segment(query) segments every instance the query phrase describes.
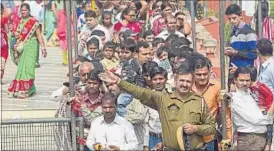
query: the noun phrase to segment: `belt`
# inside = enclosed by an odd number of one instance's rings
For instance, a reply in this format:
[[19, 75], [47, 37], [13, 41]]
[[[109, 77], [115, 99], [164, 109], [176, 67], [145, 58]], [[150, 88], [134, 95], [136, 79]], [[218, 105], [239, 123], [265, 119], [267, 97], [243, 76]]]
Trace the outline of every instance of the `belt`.
[[251, 133], [243, 132], [238, 132], [238, 136], [244, 136], [253, 135], [265, 137], [266, 135], [266, 133], [257, 133], [249, 132]]
[[162, 138], [162, 133], [159, 133], [149, 132], [149, 136], [157, 137], [158, 138]]

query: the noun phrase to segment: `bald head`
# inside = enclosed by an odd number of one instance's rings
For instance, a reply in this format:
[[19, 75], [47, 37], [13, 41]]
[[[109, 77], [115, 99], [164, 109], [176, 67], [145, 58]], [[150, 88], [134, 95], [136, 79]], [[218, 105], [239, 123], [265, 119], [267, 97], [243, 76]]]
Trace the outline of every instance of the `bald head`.
[[90, 72], [92, 72], [90, 71], [94, 68], [92, 64], [93, 63], [88, 62], [84, 62], [80, 65], [79, 70], [80, 78], [82, 82], [86, 82], [87, 78], [87, 74]]

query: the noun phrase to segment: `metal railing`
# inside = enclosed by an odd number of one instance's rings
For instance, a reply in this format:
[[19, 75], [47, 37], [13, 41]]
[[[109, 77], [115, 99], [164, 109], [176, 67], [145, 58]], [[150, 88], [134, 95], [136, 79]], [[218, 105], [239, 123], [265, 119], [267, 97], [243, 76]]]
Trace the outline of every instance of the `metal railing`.
[[[71, 126], [71, 118], [42, 118], [40, 119], [30, 119], [8, 120], [3, 120], [1, 123], [1, 150], [72, 150], [72, 131], [70, 130]], [[82, 126], [80, 126], [77, 136], [83, 137], [83, 131], [84, 131]], [[76, 118], [77, 122], [79, 122], [79, 125], [83, 125], [83, 118]], [[79, 149], [83, 150], [82, 144]]]

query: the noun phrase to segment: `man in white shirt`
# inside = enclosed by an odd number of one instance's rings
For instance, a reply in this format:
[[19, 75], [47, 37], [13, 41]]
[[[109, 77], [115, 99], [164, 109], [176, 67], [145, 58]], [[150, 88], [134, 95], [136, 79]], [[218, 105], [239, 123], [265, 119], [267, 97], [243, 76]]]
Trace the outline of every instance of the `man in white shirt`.
[[[180, 37], [184, 37], [186, 36], [182, 33], [176, 30], [177, 19], [174, 16], [170, 15], [168, 16], [167, 17], [166, 22], [167, 26], [167, 30], [162, 31], [161, 33], [156, 36], [156, 37], [163, 38], [165, 40], [170, 36], [168, 35], [174, 34], [179, 36]], [[192, 39], [188, 37], [186, 38], [190, 41], [192, 41]]]
[[116, 114], [117, 101], [115, 95], [111, 94], [105, 94], [103, 98], [102, 99], [102, 108], [103, 116], [99, 117], [92, 122], [91, 125], [90, 131], [88, 136], [86, 144], [91, 150], [98, 149], [98, 147], [102, 150], [137, 150], [138, 148], [138, 141], [133, 127], [131, 123], [130, 123], [125, 119], [121, 117]]
[[104, 27], [102, 25], [98, 24], [97, 19], [96, 13], [93, 11], [86, 11], [84, 15], [85, 20], [85, 24], [80, 33], [78, 36], [79, 42], [78, 47], [78, 51], [80, 55], [83, 55], [84, 50], [86, 46], [87, 39], [91, 36], [92, 31], [97, 30], [103, 31], [105, 34], [105, 40], [106, 42], [111, 40], [110, 34], [108, 30]]
[[272, 122], [272, 117], [268, 114], [264, 115], [261, 110], [252, 96], [249, 88], [251, 83], [250, 72], [246, 67], [238, 67], [234, 74], [234, 82], [236, 87], [236, 91], [232, 92], [231, 101], [230, 103], [231, 107], [233, 125], [235, 129], [238, 133], [237, 144], [239, 150], [264, 150], [266, 142], [266, 125], [271, 124]]

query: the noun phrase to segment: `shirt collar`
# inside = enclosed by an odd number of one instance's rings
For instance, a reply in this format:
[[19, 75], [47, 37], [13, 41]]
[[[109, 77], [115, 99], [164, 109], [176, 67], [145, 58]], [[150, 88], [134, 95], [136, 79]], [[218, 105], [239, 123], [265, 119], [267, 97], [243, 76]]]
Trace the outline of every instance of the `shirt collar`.
[[240, 97], [240, 98], [248, 95], [251, 95], [251, 92], [249, 88], [248, 88], [247, 92], [240, 90], [236, 87], [236, 92], [233, 92], [233, 96]]
[[[110, 123], [109, 124], [111, 124], [115, 123], [116, 124], [121, 125], [122, 123], [120, 119], [118, 114], [116, 113], [114, 121]], [[105, 122], [104, 120], [104, 116], [102, 116], [101, 123], [101, 124], [105, 123], [104, 124], [108, 124], [108, 123]]]
[[265, 68], [273, 61], [274, 61], [274, 57], [273, 56], [270, 58], [262, 64], [262, 67]]
[[[210, 86], [214, 86], [217, 82], [218, 81], [210, 79], [206, 87], [203, 91], [202, 94], [203, 94], [207, 91]], [[192, 90], [195, 92], [197, 92], [197, 88], [195, 84], [195, 82], [192, 87]]]
[[246, 23], [244, 22], [240, 23], [237, 27], [239, 29], [243, 28], [244, 27]]

